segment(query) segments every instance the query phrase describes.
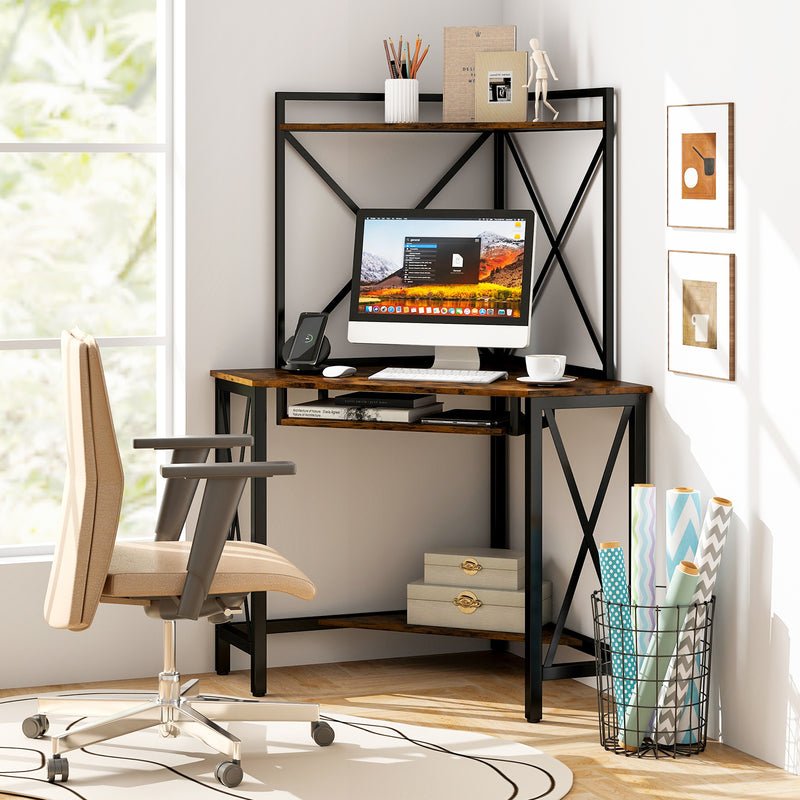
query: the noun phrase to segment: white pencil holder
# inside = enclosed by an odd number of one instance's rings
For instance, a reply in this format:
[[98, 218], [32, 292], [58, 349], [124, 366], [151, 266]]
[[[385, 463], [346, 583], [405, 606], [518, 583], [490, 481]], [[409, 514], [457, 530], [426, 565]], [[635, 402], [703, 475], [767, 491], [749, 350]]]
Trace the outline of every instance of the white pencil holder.
[[418, 122], [419, 116], [419, 88], [417, 79], [385, 79], [385, 123], [411, 123]]

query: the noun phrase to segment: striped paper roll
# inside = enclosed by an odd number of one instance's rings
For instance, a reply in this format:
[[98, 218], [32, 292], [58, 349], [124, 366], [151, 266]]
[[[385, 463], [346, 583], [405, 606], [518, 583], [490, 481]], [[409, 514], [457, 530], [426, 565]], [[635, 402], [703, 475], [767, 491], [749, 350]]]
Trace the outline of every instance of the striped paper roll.
[[700, 525], [700, 501], [699, 492], [687, 487], [679, 487], [666, 491], [666, 546], [667, 586], [671, 580], [675, 569], [684, 559], [693, 563], [697, 552]]
[[[698, 687], [693, 684], [692, 676], [699, 674], [700, 665], [696, 656], [698, 644], [695, 640], [695, 633], [706, 626], [706, 605], [700, 605], [697, 610], [696, 619], [687, 619], [686, 628], [692, 628], [682, 632], [678, 646], [673, 677], [666, 685], [664, 694], [660, 701], [656, 725], [659, 743], [673, 745], [678, 727], [684, 731], [683, 741], [692, 741], [692, 731], [700, 730], [697, 712], [700, 695]], [[697, 586], [691, 602], [704, 604], [711, 600], [720, 562], [732, 516], [732, 503], [725, 498], [715, 497], [709, 501], [699, 537], [697, 564], [699, 572]]]
[[635, 608], [635, 634], [637, 651], [640, 655], [645, 653], [649, 643], [650, 635], [654, 628], [656, 597], [655, 553], [656, 549], [656, 488], [651, 484], [634, 484], [631, 488], [631, 604], [645, 607]]
[[606, 606], [607, 625], [612, 665], [612, 680], [619, 724], [623, 726], [626, 706], [635, 685], [637, 672], [634, 641], [630, 616], [629, 593], [624, 560], [624, 554], [619, 542], [608, 542], [600, 545], [599, 556], [603, 596]]
[[698, 568], [692, 563], [684, 560], [676, 568], [666, 594], [665, 605], [658, 611], [657, 630], [651, 640], [627, 708], [625, 718], [624, 743], [627, 748], [637, 749], [650, 731], [650, 723], [665, 676], [674, 656], [679, 634], [698, 581]]

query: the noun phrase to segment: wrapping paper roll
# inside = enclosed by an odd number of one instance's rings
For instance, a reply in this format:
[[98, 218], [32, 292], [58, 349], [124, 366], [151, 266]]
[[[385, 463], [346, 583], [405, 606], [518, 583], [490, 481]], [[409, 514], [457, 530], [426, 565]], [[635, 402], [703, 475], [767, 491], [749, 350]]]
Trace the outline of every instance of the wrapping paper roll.
[[635, 634], [637, 651], [640, 655], [646, 652], [655, 620], [656, 590], [656, 568], [655, 564], [656, 546], [656, 488], [651, 484], [634, 484], [631, 488], [631, 605], [646, 606], [635, 610]]
[[618, 720], [620, 727], [624, 724], [625, 710], [636, 682], [637, 670], [634, 639], [630, 616], [630, 600], [624, 560], [624, 554], [619, 542], [608, 542], [600, 545], [599, 556], [603, 596], [606, 606], [607, 626], [611, 651], [612, 677]]
[[[683, 741], [693, 741], [692, 731], [699, 730], [700, 721], [696, 712], [700, 698], [699, 690], [691, 678], [699, 673], [700, 665], [696, 655], [698, 644], [695, 640], [695, 632], [704, 628], [706, 623], [706, 606], [698, 606], [696, 618], [688, 617], [678, 645], [673, 677], [666, 685], [663, 696], [660, 700], [656, 726], [659, 744], [674, 745], [676, 730], [684, 730]], [[698, 548], [697, 565], [699, 572], [697, 586], [691, 603], [706, 603], [711, 600], [720, 562], [732, 516], [733, 504], [725, 498], [714, 497], [709, 501], [700, 534]]]
[[650, 723], [663, 682], [673, 658], [679, 635], [698, 581], [698, 570], [695, 564], [683, 560], [676, 568], [668, 588], [664, 606], [660, 609], [656, 632], [652, 637], [627, 708], [625, 718], [624, 743], [627, 748], [637, 749], [650, 731]]
[[666, 491], [666, 547], [667, 585], [669, 585], [676, 567], [684, 560], [694, 562], [697, 551], [700, 528], [700, 501], [699, 492], [687, 487], [679, 487]]

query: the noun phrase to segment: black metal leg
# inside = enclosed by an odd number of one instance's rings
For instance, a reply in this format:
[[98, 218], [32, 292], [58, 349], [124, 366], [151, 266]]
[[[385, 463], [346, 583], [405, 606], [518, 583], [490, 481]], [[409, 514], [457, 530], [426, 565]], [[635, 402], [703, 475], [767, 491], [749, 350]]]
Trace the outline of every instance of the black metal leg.
[[634, 403], [629, 433], [629, 481], [631, 485], [646, 482], [648, 470], [647, 459], [648, 455], [647, 444], [647, 394], [636, 395]]
[[[218, 434], [230, 432], [230, 393], [220, 381], [216, 381], [215, 394], [215, 432]], [[222, 637], [219, 626], [215, 626], [215, 670], [218, 675], [229, 675], [231, 657], [230, 650], [231, 646], [229, 642]], [[216, 450], [214, 459], [221, 460], [227, 458], [228, 452]]]
[[220, 635], [219, 626], [215, 626], [215, 671], [217, 675], [227, 675], [230, 673], [231, 656], [231, 647], [230, 643], [223, 639]]
[[542, 480], [542, 406], [528, 397], [525, 402], [526, 408], [527, 430], [525, 437], [525, 484], [527, 488], [525, 504], [525, 515], [527, 527], [525, 546], [526, 585], [525, 646], [526, 673], [525, 678], [525, 715], [528, 722], [541, 721], [543, 700], [542, 691], [542, 526], [543, 501]]
[[[251, 691], [254, 696], [265, 696], [267, 689], [266, 673], [267, 667], [267, 637], [266, 633], [267, 605], [266, 592], [251, 593], [250, 653], [251, 657]], [[252, 461], [267, 461], [267, 428], [266, 389], [256, 387], [253, 391], [251, 428], [254, 438], [254, 445], [252, 455]], [[252, 479], [251, 516], [251, 541], [267, 545], [267, 478]]]
[[[490, 546], [494, 548], [509, 548], [508, 500], [508, 436], [490, 436]], [[503, 653], [508, 651], [508, 642], [503, 640], [491, 640], [490, 646], [492, 651], [496, 653]], [[491, 409], [497, 413], [505, 411], [505, 401], [501, 398], [491, 398]]]

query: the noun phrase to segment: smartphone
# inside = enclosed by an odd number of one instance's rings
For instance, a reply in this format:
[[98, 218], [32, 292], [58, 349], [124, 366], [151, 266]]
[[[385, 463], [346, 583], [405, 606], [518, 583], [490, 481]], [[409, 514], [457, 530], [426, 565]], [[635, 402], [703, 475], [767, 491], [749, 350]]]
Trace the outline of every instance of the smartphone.
[[323, 344], [328, 315], [323, 312], [302, 312], [299, 317], [292, 344], [287, 360], [288, 363], [304, 365], [316, 365], [319, 361], [320, 352]]

